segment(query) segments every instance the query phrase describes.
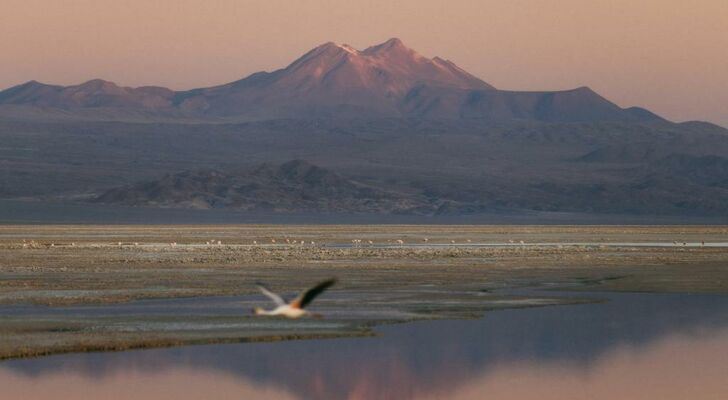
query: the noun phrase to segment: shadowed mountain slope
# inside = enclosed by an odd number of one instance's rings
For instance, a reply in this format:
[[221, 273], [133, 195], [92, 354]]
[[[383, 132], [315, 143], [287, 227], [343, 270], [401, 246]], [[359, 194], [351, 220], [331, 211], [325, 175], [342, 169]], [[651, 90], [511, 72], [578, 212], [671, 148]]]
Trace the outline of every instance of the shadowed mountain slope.
[[414, 182], [398, 185], [399, 191], [353, 181], [329, 170], [298, 160], [275, 166], [267, 164], [251, 169], [228, 172], [207, 169], [168, 174], [162, 178], [108, 190], [90, 201], [110, 205], [199, 209], [222, 208], [235, 210], [286, 213], [314, 212], [437, 215], [459, 215], [508, 210], [562, 211], [643, 214], [647, 213], [673, 215], [684, 213], [699, 215], [725, 215], [728, 204], [728, 158], [712, 156], [704, 157], [675, 154], [651, 163], [645, 170], [631, 169], [631, 177], [621, 181], [610, 179], [595, 182], [541, 181], [529, 183], [490, 179], [484, 184], [465, 185], [451, 182], [437, 184]]
[[[599, 213], [728, 215], [728, 189], [723, 181], [728, 157], [728, 131], [717, 127], [693, 124], [614, 122], [509, 122], [486, 124], [479, 120], [367, 119], [339, 119], [274, 120], [235, 124], [198, 124], [95, 122], [24, 122], [0, 120], [0, 198], [72, 201], [101, 196], [104, 204], [294, 211], [310, 210], [346, 212], [465, 214], [525, 210]], [[293, 159], [305, 159], [327, 172], [302, 173], [306, 168], [293, 168], [294, 173], [276, 167]]]
[[422, 199], [376, 188], [343, 178], [336, 173], [300, 160], [294, 160], [278, 166], [265, 164], [248, 171], [224, 172], [217, 170], [197, 170], [165, 175], [160, 179], [109, 190], [95, 198], [93, 202], [119, 205], [203, 208], [230, 208], [248, 211], [297, 212], [344, 212], [403, 213], [430, 212], [429, 207]]

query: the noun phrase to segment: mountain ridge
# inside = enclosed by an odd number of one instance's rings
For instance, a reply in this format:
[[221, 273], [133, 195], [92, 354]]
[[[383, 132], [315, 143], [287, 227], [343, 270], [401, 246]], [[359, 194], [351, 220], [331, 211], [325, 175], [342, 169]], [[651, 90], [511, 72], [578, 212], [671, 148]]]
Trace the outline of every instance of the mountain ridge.
[[96, 117], [102, 121], [112, 115], [122, 118], [127, 114], [175, 118], [220, 119], [237, 121], [246, 120], [322, 118], [409, 118], [515, 120], [578, 122], [605, 121], [664, 121], [660, 116], [640, 108], [621, 108], [587, 87], [557, 91], [511, 91], [498, 89], [462, 69], [452, 62], [439, 57], [428, 58], [405, 46], [401, 40], [394, 38], [360, 51], [350, 46], [327, 42], [312, 49], [283, 68], [270, 72], [257, 72], [237, 81], [210, 87], [179, 91], [156, 86], [126, 87], [98, 79], [71, 86], [48, 85], [32, 81], [0, 91], [0, 115], [12, 115], [15, 105], [40, 114], [62, 109], [66, 116], [81, 115], [93, 117], [94, 111], [104, 109]]

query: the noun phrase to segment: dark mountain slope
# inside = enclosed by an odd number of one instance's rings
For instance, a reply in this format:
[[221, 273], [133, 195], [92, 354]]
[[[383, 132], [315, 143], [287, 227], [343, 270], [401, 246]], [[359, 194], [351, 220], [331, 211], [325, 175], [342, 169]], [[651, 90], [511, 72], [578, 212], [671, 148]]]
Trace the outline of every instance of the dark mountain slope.
[[403, 114], [429, 118], [450, 118], [454, 116], [461, 118], [484, 119], [491, 121], [528, 120], [555, 122], [583, 122], [606, 121], [637, 122], [656, 122], [665, 120], [646, 110], [636, 108], [623, 109], [605, 99], [586, 87], [566, 91], [548, 92], [520, 92], [493, 90], [458, 90], [422, 85], [409, 92], [402, 103], [401, 110]]
[[311, 212], [440, 215], [463, 215], [510, 210], [557, 211], [667, 215], [728, 215], [728, 157], [698, 157], [676, 154], [660, 160], [643, 169], [637, 168], [629, 170], [629, 177], [621, 181], [607, 179], [594, 182], [577, 182], [550, 180], [531, 182], [492, 178], [433, 182], [416, 181], [398, 184], [399, 191], [363, 184], [303, 161], [291, 161], [275, 167], [268, 164], [254, 168], [235, 172], [224, 172], [217, 170], [198, 170], [166, 175], [160, 179], [108, 190], [91, 201], [112, 205], [190, 208], [223, 208], [236, 210], [287, 213]]
[[229, 208], [250, 211], [299, 212], [358, 212], [381, 213], [407, 213], [430, 212], [432, 207], [416, 196], [407, 196], [371, 187], [342, 177], [326, 169], [295, 159], [276, 167], [266, 164], [249, 171], [225, 172], [214, 170], [198, 170], [166, 175], [161, 179], [109, 190], [95, 198], [93, 202], [120, 205], [203, 208]]

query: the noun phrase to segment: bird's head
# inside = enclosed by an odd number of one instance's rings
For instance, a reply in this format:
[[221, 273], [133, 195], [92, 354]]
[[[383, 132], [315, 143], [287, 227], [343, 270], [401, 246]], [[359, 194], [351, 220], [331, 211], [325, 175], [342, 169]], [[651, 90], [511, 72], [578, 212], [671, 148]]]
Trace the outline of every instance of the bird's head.
[[265, 312], [264, 311], [263, 309], [259, 307], [256, 307], [252, 309], [254, 315], [261, 315]]

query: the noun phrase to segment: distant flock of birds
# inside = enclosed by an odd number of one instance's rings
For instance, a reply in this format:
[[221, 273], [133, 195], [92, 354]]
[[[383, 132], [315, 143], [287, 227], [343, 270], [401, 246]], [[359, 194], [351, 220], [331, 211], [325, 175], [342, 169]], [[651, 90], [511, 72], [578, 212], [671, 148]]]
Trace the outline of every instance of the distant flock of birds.
[[[253, 308], [253, 315], [258, 316], [268, 316], [292, 318], [311, 317], [321, 317], [321, 315], [306, 310], [306, 307], [318, 296], [336, 283], [336, 279], [332, 278], [323, 281], [303, 292], [296, 297], [290, 300], [285, 300], [282, 296], [277, 294], [271, 290], [264, 284], [259, 281], [255, 286], [274, 303], [274, 307], [268, 310], [258, 307]], [[284, 240], [287, 245], [305, 245], [308, 243], [315, 246], [315, 241], [295, 240], [285, 238]], [[29, 241], [23, 240], [22, 248], [36, 248], [44, 246], [33, 240]], [[364, 243], [362, 239], [352, 239], [352, 247], [360, 247], [365, 243], [370, 246], [374, 245], [373, 240], [368, 240]], [[222, 246], [222, 240], [209, 240], [205, 242], [205, 246]], [[406, 243], [401, 239], [390, 240], [386, 243], [391, 244], [395, 244], [401, 247]], [[674, 246], [687, 246], [687, 242], [672, 241]], [[116, 242], [117, 247], [128, 245], [122, 242]], [[51, 243], [45, 246], [52, 248], [56, 247], [56, 243]], [[430, 238], [423, 238], [422, 242], [429, 244]], [[171, 242], [169, 247], [176, 247], [178, 242]], [[277, 244], [276, 239], [269, 239], [272, 245]], [[71, 242], [69, 247], [76, 247], [75, 242]], [[515, 240], [509, 240], [509, 244], [516, 244]], [[253, 240], [251, 244], [258, 245], [257, 240]], [[521, 240], [517, 244], [524, 245], [525, 241]], [[133, 246], [139, 246], [139, 242], [133, 242]], [[456, 244], [455, 240], [450, 240], [451, 244]], [[471, 240], [467, 239], [465, 243], [471, 243]], [[701, 245], [705, 246], [705, 241], [701, 241]]]
[[[27, 241], [23, 239], [22, 244], [22, 249], [48, 247], [53, 248], [58, 246], [69, 247], [77, 247], [75, 242], [63, 244], [49, 243], [40, 243], [34, 240]], [[273, 237], [269, 241], [270, 245], [288, 245], [307, 246], [305, 245], [316, 246], [316, 241], [310, 241], [285, 238], [282, 242], [278, 242]], [[377, 243], [371, 240], [351, 239], [351, 247], [357, 248], [360, 247], [373, 246]], [[385, 244], [390, 246], [395, 245], [401, 247], [407, 243], [401, 239], [388, 239]], [[128, 243], [120, 241], [116, 243], [116, 247], [125, 247], [129, 246], [138, 247], [142, 245], [138, 242], [134, 242]], [[204, 243], [205, 246], [223, 246], [222, 240], [209, 240]], [[527, 243], [523, 240], [517, 240], [509, 239], [507, 243], [515, 245], [524, 245]], [[673, 246], [687, 246], [689, 242], [683, 241], [673, 241]], [[264, 245], [265, 241], [252, 240], [249, 244], [253, 246]], [[178, 242], [169, 242], [168, 247], [177, 247]], [[420, 240], [426, 244], [430, 243], [430, 239], [426, 237]], [[467, 239], [462, 243], [467, 244], [472, 244], [472, 239]], [[450, 244], [454, 245], [459, 243], [455, 240], [449, 240]], [[700, 242], [701, 246], [705, 246], [705, 240]], [[155, 243], [151, 245], [159, 245]]]

